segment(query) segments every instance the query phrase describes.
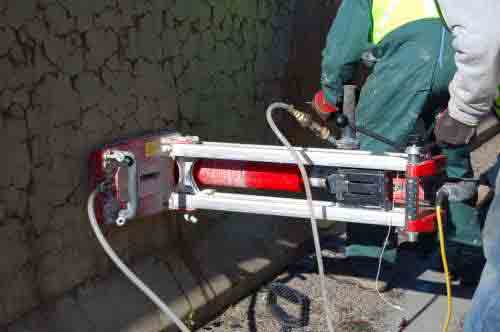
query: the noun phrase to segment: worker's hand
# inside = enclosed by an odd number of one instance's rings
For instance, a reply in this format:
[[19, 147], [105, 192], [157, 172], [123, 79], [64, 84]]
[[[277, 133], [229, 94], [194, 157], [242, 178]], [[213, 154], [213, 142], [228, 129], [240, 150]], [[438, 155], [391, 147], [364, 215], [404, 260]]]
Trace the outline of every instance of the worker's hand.
[[312, 104], [313, 109], [315, 110], [318, 115], [323, 121], [327, 121], [330, 117], [331, 115], [337, 111], [337, 108], [329, 103], [328, 103], [322, 90], [320, 90], [320, 91], [316, 93], [313, 99]]
[[459, 146], [463, 145], [468, 144], [476, 132], [476, 128], [466, 125], [455, 119], [450, 116], [448, 110], [446, 110], [438, 115], [434, 132], [436, 139], [437, 143], [442, 143], [454, 146]]

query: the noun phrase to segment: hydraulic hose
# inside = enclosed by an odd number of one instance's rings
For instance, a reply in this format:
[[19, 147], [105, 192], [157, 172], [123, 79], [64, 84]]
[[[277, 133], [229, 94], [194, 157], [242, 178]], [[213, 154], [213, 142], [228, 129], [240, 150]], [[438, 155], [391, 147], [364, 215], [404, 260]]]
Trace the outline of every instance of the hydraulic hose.
[[106, 253], [115, 264], [131, 282], [145, 294], [165, 315], [171, 319], [182, 332], [190, 332], [189, 328], [182, 322], [160, 298], [125, 265], [109, 244], [101, 231], [95, 216], [94, 203], [97, 192], [96, 188], [89, 197], [87, 206], [87, 210], [91, 226], [99, 242]]
[[442, 329], [443, 332], [448, 332], [449, 323], [450, 323], [452, 315], [452, 296], [451, 283], [448, 265], [445, 244], [443, 225], [442, 218], [442, 210], [440, 205], [437, 205], [436, 209], [438, 226], [439, 237], [440, 245], [440, 249], [443, 267], [445, 275], [446, 286], [447, 294], [447, 314], [445, 322]]
[[475, 190], [469, 184], [464, 182], [465, 185], [459, 186], [456, 184], [446, 184], [439, 189], [436, 196], [436, 210], [438, 229], [438, 233], [440, 245], [440, 250], [446, 285], [447, 295], [447, 313], [445, 322], [442, 329], [442, 332], [448, 332], [449, 325], [452, 317], [452, 312], [453, 308], [452, 303], [452, 294], [451, 281], [447, 258], [443, 224], [442, 217], [442, 206], [445, 200], [452, 201], [462, 201], [468, 199], [474, 194]]
[[[282, 332], [291, 332], [292, 330], [304, 328], [308, 325], [309, 321], [310, 300], [307, 296], [292, 288], [291, 288], [284, 284], [278, 282], [274, 282], [269, 285], [269, 290], [267, 298], [267, 305], [274, 318], [281, 324]], [[292, 304], [300, 308], [300, 316], [295, 316], [288, 314], [286, 310], [279, 305], [278, 298], [281, 298]]]
[[311, 188], [306, 169], [297, 151], [292, 146], [276, 125], [272, 117], [272, 112], [277, 109], [281, 109], [287, 111], [293, 109], [291, 106], [284, 103], [273, 103], [266, 109], [266, 118], [270, 127], [277, 137], [288, 150], [296, 162], [302, 176], [307, 199], [307, 203], [310, 214], [310, 219], [312, 230], [319, 273], [320, 277], [320, 282], [324, 311], [329, 332], [334, 332], [334, 329], [331, 318], [330, 305], [325, 279], [324, 270], [324, 266], [322, 256], [317, 223], [314, 212]]
[[442, 329], [443, 332], [447, 332], [452, 316], [452, 294], [451, 281], [447, 259], [443, 222], [442, 219], [442, 206], [445, 201], [454, 202], [461, 202], [466, 201], [474, 197], [477, 192], [477, 185], [480, 179], [468, 178], [455, 178], [461, 181], [456, 183], [447, 183], [438, 190], [436, 197], [436, 210], [441, 258], [445, 276], [447, 295], [447, 314], [445, 322]]

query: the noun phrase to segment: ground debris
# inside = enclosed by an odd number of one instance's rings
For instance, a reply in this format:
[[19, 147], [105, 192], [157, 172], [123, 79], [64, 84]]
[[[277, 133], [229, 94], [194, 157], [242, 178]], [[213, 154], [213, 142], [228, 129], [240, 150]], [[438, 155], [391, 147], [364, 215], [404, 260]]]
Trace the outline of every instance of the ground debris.
[[[314, 254], [310, 254], [289, 266], [287, 270], [278, 276], [269, 284], [265, 285], [255, 293], [229, 308], [213, 321], [202, 327], [197, 331], [230, 332], [326, 332], [327, 328], [322, 306], [319, 276], [316, 271], [315, 258]], [[349, 332], [375, 332], [398, 331], [400, 323], [404, 318], [401, 313], [396, 312], [385, 304], [378, 296], [376, 292], [362, 289], [356, 285], [335, 280], [332, 275], [327, 275], [326, 280], [336, 331]], [[285, 326], [272, 313], [268, 304], [269, 286], [277, 283], [283, 285], [305, 296], [308, 300], [308, 312], [304, 316], [305, 324], [301, 327], [290, 328]], [[278, 303], [281, 309], [289, 315], [295, 318], [300, 311], [295, 302], [279, 299]], [[397, 303], [401, 296], [401, 292], [395, 289], [383, 294], [393, 302]], [[323, 254], [334, 258], [338, 256], [328, 249], [323, 250]]]

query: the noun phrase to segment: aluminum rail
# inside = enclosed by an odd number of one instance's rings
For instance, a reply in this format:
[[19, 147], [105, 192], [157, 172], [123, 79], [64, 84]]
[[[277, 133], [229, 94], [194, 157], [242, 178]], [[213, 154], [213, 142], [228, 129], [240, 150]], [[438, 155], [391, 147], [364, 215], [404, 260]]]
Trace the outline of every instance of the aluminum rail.
[[[209, 190], [208, 193], [201, 192], [196, 194], [173, 193], [169, 202], [169, 208], [173, 210], [181, 209], [184, 210], [211, 210], [268, 215], [302, 218], [309, 218], [310, 214], [306, 201], [301, 199], [283, 198], [264, 196], [224, 193], [213, 192]], [[405, 214], [404, 209], [398, 208], [388, 211], [377, 209], [364, 209], [339, 206], [334, 203], [325, 201], [313, 201], [313, 206], [315, 217], [319, 220], [326, 220], [355, 223], [401, 227], [405, 227]]]
[[[264, 162], [296, 164], [286, 147], [267, 145], [252, 145], [210, 142], [205, 142], [201, 143], [185, 143], [181, 144], [173, 143], [161, 143], [161, 154], [167, 155], [173, 158], [180, 157], [198, 159], [202, 158], [207, 159], [220, 159], [246, 161]], [[302, 159], [305, 165], [371, 169], [379, 170], [400, 171], [405, 171], [407, 164], [407, 155], [400, 153], [387, 153], [377, 154], [366, 151], [325, 149], [294, 147]]]

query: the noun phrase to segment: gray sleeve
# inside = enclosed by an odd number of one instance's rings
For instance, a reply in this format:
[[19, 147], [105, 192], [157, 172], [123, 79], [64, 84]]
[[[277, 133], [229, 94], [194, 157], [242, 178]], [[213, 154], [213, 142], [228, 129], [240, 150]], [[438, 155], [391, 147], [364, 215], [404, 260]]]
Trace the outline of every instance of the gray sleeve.
[[476, 126], [479, 122], [490, 110], [497, 93], [497, 86], [500, 82], [500, 0], [438, 0], [444, 18], [453, 36], [452, 45], [456, 52], [455, 59], [457, 67], [457, 71], [449, 87], [450, 92], [449, 113], [455, 119], [467, 125]]

